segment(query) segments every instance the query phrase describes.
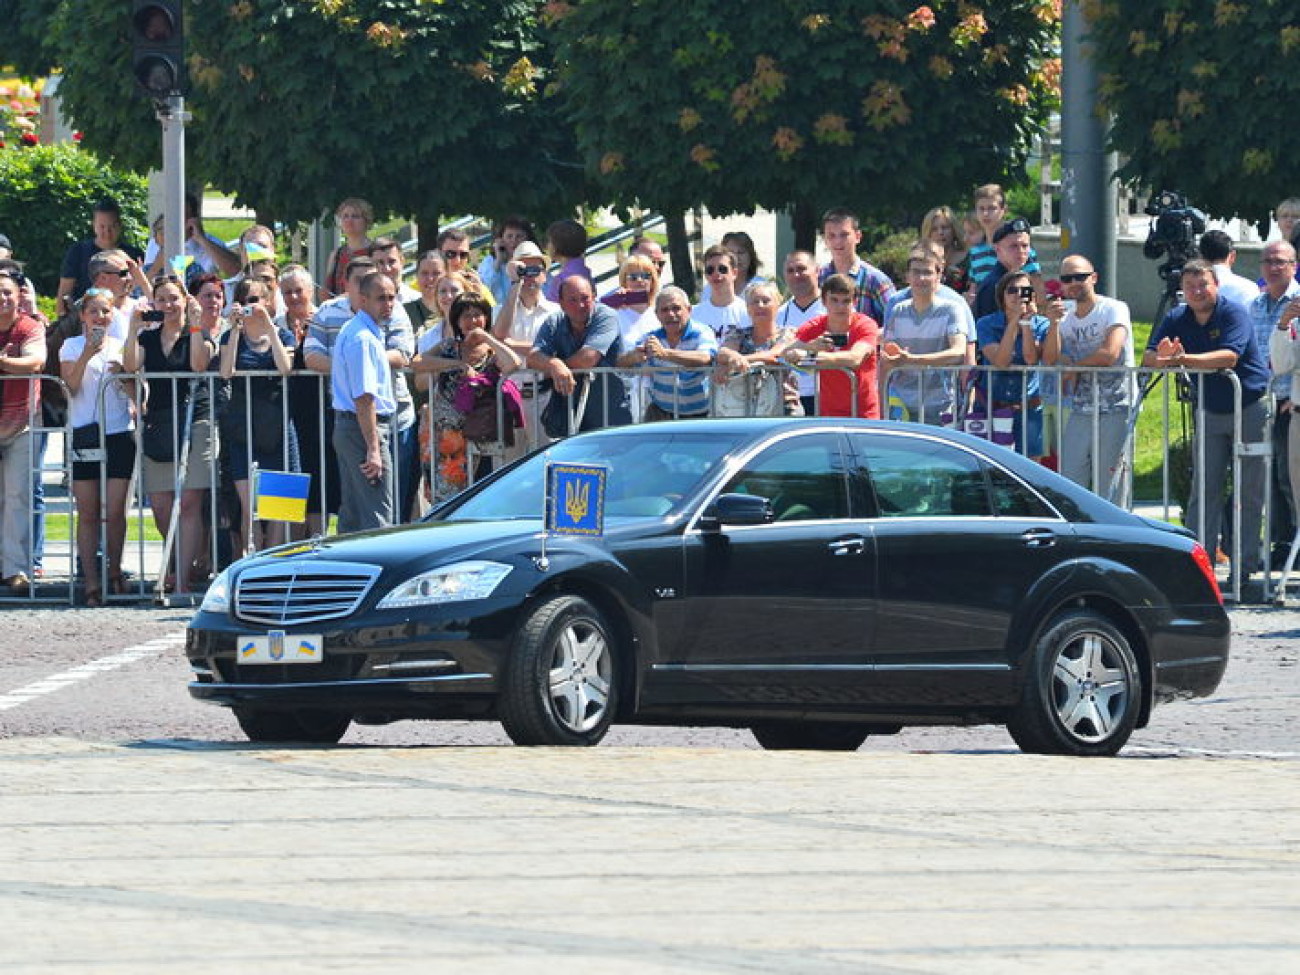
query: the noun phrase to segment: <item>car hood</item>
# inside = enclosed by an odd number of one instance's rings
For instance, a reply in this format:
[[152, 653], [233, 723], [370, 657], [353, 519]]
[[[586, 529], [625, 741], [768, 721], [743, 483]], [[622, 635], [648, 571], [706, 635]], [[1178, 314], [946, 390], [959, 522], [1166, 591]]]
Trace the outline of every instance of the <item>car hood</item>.
[[349, 562], [396, 568], [416, 563], [434, 565], [487, 554], [504, 546], [516, 554], [523, 550], [522, 543], [531, 536], [536, 536], [543, 530], [540, 518], [506, 521], [427, 522], [379, 530], [318, 539], [268, 550], [239, 564], [240, 570], [256, 565], [272, 565], [283, 560]]

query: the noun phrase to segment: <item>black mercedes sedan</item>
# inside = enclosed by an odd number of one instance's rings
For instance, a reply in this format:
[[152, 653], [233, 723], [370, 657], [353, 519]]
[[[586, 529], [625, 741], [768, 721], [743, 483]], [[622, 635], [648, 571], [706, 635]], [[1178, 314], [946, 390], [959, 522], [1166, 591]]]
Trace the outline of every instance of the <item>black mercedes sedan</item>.
[[[253, 741], [336, 742], [350, 726], [415, 718], [497, 719], [518, 745], [595, 745], [613, 723], [746, 726], [766, 748], [857, 749], [867, 737], [915, 725], [1002, 723], [1025, 751], [1086, 756], [1116, 754], [1158, 702], [1213, 693], [1228, 663], [1229, 623], [1208, 556], [1186, 530], [1129, 514], [1021, 456], [960, 433], [911, 424], [832, 419], [733, 419], [650, 424], [585, 433], [555, 444], [468, 489], [417, 524], [281, 547], [238, 561], [217, 578], [188, 628], [193, 697], [229, 707]], [[557, 535], [543, 530], [549, 470], [558, 465], [595, 465], [604, 470], [603, 533]]]

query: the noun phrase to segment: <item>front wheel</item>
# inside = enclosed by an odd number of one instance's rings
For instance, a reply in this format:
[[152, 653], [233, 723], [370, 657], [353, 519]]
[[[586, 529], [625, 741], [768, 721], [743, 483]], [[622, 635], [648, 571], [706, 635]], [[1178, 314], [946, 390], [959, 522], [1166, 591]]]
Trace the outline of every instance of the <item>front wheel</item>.
[[351, 724], [351, 715], [333, 712], [304, 709], [292, 711], [267, 710], [247, 707], [235, 707], [234, 713], [241, 728], [249, 740], [256, 743], [284, 743], [295, 742], [317, 744], [336, 744], [345, 734]]
[[617, 662], [610, 628], [598, 610], [586, 600], [575, 596], [558, 596], [537, 605], [521, 627], [505, 671], [499, 707], [502, 725], [512, 741], [519, 745], [589, 746], [597, 744], [605, 735], [615, 714], [617, 703]]
[[1108, 756], [1116, 754], [1128, 740], [1138, 719], [1143, 691], [1141, 672], [1128, 639], [1109, 619], [1093, 611], [1081, 610], [1061, 614], [1050, 623], [1034, 647], [1021, 700], [1008, 723], [1008, 731], [1024, 752], [1078, 756]]

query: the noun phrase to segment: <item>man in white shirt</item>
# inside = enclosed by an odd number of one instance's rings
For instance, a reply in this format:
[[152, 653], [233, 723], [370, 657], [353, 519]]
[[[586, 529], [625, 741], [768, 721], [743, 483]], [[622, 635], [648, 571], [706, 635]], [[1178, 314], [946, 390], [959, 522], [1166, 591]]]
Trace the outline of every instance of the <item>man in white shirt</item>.
[[1219, 294], [1225, 298], [1247, 307], [1258, 297], [1260, 290], [1255, 282], [1232, 271], [1237, 255], [1232, 239], [1223, 230], [1209, 230], [1201, 236], [1198, 246], [1202, 258], [1211, 263], [1219, 286]]
[[[517, 245], [505, 269], [510, 285], [492, 328], [494, 335], [523, 357], [527, 358], [542, 322], [559, 310], [560, 306], [545, 297], [548, 261], [538, 245], [526, 240]], [[548, 440], [538, 421], [550, 393], [537, 388], [542, 376], [531, 370], [520, 370], [512, 376], [523, 398], [525, 438], [516, 438], [515, 445], [506, 450], [507, 461]]]
[[736, 267], [734, 255], [721, 245], [713, 245], [705, 251], [703, 258], [705, 278], [711, 289], [709, 298], [694, 306], [691, 313], [691, 320], [709, 327], [720, 344], [731, 330], [750, 327], [746, 303], [735, 293], [735, 281]]
[[1123, 302], [1096, 294], [1097, 275], [1090, 261], [1081, 255], [1068, 255], [1061, 262], [1060, 275], [1065, 301], [1051, 300], [1045, 309], [1051, 324], [1044, 342], [1042, 360], [1044, 364], [1081, 368], [1064, 376], [1074, 384], [1069, 400], [1070, 412], [1063, 431], [1060, 455], [1060, 474], [1118, 504], [1126, 503], [1127, 478], [1122, 475], [1131, 413], [1136, 399], [1132, 375], [1124, 369], [1135, 364], [1129, 307]]

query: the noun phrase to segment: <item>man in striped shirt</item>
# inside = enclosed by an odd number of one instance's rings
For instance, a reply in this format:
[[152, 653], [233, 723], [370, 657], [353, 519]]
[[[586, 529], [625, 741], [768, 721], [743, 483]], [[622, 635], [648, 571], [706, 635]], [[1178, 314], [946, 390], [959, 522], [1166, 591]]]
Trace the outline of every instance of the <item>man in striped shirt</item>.
[[656, 298], [655, 311], [661, 327], [647, 334], [636, 347], [620, 358], [619, 365], [625, 367], [648, 364], [699, 368], [657, 370], [653, 372], [645, 418], [647, 422], [705, 416], [709, 409], [709, 373], [718, 355], [718, 343], [713, 331], [707, 326], [691, 320], [691, 307], [686, 293], [678, 287], [670, 286], [661, 290]]

